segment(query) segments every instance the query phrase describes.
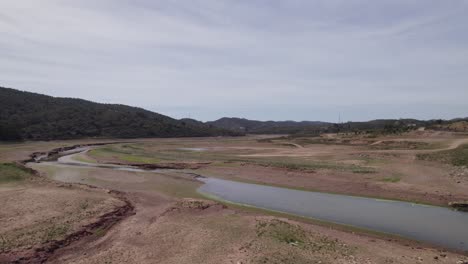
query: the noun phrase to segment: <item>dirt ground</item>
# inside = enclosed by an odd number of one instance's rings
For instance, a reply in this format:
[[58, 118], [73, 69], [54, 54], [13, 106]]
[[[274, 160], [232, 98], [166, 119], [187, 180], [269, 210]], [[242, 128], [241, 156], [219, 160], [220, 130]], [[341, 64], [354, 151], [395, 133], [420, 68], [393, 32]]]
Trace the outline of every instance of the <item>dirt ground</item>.
[[[122, 201], [105, 192], [84, 186], [77, 186], [52, 183], [47, 181], [32, 181], [26, 180], [26, 182], [13, 184], [0, 184], [0, 199], [2, 203], [0, 214], [0, 263], [4, 263], [34, 256], [41, 249], [50, 245], [55, 241], [64, 240], [69, 236], [79, 231], [85, 226], [98, 221], [100, 216], [110, 212], [124, 205]], [[40, 254], [30, 260], [38, 258]]]
[[[430, 133], [380, 138], [354, 138], [350, 141], [342, 135], [328, 135], [326, 139], [332, 142], [316, 142], [306, 139], [259, 137], [179, 139], [147, 139], [100, 147], [75, 158], [86, 162], [142, 164], [180, 162], [205, 162], [203, 168], [181, 172], [168, 170], [157, 173], [128, 171], [47, 164], [31, 164], [32, 168], [44, 174], [45, 180], [11, 184], [0, 184], [0, 199], [5, 202], [0, 213], [0, 242], [4, 249], [0, 253], [0, 263], [8, 263], [8, 256], [33, 251], [51, 240], [61, 240], [69, 234], [99, 220], [102, 215], [123, 205], [124, 201], [107, 190], [117, 190], [134, 208], [134, 214], [129, 214], [108, 229], [95, 229], [92, 235], [82, 237], [52, 252], [47, 259], [48, 263], [354, 263], [468, 263], [468, 257], [399, 238], [371, 234], [254, 209], [222, 204], [207, 200], [195, 190], [202, 184], [186, 173], [191, 172], [216, 177], [304, 189], [443, 204], [454, 199], [466, 199], [468, 185], [464, 176], [452, 177], [452, 166], [417, 159], [416, 154], [454, 148], [467, 142], [467, 138], [455, 134]], [[24, 144], [0, 146], [0, 161], [23, 160], [31, 152], [80, 143], [75, 141]]]

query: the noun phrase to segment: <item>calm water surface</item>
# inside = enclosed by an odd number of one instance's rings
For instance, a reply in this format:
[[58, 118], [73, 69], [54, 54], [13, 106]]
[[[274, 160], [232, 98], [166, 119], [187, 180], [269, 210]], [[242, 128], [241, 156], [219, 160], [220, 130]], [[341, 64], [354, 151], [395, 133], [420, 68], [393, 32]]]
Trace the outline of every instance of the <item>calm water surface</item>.
[[400, 235], [404, 237], [458, 250], [468, 251], [468, 213], [458, 212], [447, 208], [422, 205], [404, 202], [383, 200], [296, 190], [230, 181], [212, 178], [203, 178], [205, 184], [199, 188], [199, 192], [211, 195], [223, 200], [307, 217], [383, 232]]

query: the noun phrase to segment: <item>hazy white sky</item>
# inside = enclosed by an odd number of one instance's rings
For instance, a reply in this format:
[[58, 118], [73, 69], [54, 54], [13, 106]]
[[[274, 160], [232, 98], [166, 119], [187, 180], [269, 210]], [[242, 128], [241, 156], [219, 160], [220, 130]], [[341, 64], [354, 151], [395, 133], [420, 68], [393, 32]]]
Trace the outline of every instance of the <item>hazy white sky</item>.
[[0, 86], [65, 97], [78, 97], [99, 102], [127, 104], [142, 107], [177, 118], [190, 117], [202, 120], [211, 120], [226, 116], [246, 117], [251, 119], [336, 121], [340, 112], [343, 120], [411, 117], [427, 119], [468, 116], [468, 1], [462, 0], [343, 0], [265, 1], [247, 0], [156, 1], [152, 0], [2, 0], [0, 6]]

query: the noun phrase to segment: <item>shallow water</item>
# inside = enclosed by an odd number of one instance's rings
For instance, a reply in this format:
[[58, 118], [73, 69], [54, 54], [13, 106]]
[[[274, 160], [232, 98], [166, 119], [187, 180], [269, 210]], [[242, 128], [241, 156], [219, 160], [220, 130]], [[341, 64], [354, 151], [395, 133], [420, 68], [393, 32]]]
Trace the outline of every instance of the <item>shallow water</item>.
[[199, 192], [215, 196], [220, 199], [236, 203], [318, 219], [397, 235], [457, 250], [468, 251], [468, 213], [458, 212], [447, 208], [423, 205], [404, 202], [384, 200], [295, 190], [254, 184], [249, 184], [212, 178], [203, 178], [205, 184], [199, 188]]

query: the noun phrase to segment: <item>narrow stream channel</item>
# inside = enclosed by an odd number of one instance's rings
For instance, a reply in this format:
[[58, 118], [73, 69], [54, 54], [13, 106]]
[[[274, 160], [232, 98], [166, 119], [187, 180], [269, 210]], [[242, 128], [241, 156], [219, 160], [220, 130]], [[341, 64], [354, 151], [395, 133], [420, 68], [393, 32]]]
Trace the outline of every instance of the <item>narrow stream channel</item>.
[[[200, 193], [209, 195], [221, 200], [306, 217], [387, 233], [393, 234], [447, 248], [468, 252], [468, 213], [459, 212], [448, 208], [415, 204], [407, 202], [384, 200], [297, 190], [231, 181], [214, 178], [200, 178], [205, 184], [198, 189]], [[66, 165], [73, 166], [97, 167], [120, 170], [137, 171], [144, 171], [130, 166], [110, 165], [101, 165], [77, 161], [72, 158], [76, 153], [59, 158], [58, 162], [47, 162], [50, 164], [60, 166]]]

